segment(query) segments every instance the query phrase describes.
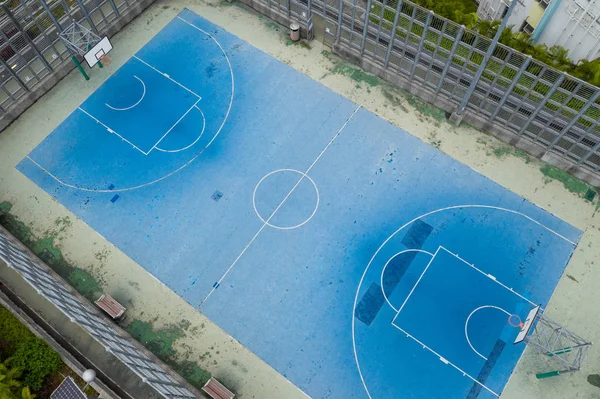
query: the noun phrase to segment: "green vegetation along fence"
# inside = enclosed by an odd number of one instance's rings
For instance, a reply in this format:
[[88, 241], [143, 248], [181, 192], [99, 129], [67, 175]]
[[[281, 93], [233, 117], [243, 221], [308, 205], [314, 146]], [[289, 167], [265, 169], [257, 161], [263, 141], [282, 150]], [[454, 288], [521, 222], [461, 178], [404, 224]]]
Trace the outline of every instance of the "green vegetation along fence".
[[[394, 0], [241, 0], [267, 15], [289, 16], [298, 20], [304, 29], [310, 29], [314, 26], [323, 26], [324, 41], [337, 53], [375, 74], [450, 112], [454, 111], [463, 98], [491, 43], [490, 39], [455, 23], [409, 1]], [[600, 92], [599, 88], [544, 64], [509, 47], [498, 44], [468, 104], [465, 120], [595, 185], [600, 187]]]
[[131, 338], [100, 315], [99, 311], [88, 303], [54, 273], [2, 227], [0, 227], [0, 258], [11, 268], [18, 272], [36, 291], [59, 309], [73, 322], [78, 324], [84, 329], [109, 352], [121, 361], [162, 397], [170, 399], [183, 399], [199, 397], [190, 386], [159, 362]]
[[101, 36], [114, 34], [151, 4], [155, 0], [8, 0], [0, 3], [0, 131], [4, 128], [69, 72], [74, 68], [69, 50], [64, 46], [59, 38], [59, 33], [75, 21], [79, 22]]

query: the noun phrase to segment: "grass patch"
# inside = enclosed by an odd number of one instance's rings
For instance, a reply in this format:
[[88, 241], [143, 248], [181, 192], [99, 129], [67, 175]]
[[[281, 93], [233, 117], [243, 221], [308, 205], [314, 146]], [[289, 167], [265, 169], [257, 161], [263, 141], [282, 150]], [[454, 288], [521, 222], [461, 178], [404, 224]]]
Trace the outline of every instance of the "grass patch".
[[[203, 369], [196, 363], [187, 359], [183, 360], [177, 360], [177, 353], [173, 347], [174, 343], [179, 339], [187, 335], [186, 331], [189, 327], [189, 322], [185, 320], [181, 321], [178, 325], [173, 325], [160, 329], [155, 330], [152, 323], [135, 319], [123, 328], [133, 337], [194, 386], [199, 389], [210, 379], [211, 374]], [[210, 355], [210, 351], [199, 357], [203, 360]]]
[[528, 164], [531, 160], [530, 155], [524, 151], [517, 148], [506, 146], [500, 146], [496, 147], [493, 147], [488, 155], [494, 155], [498, 158], [502, 158], [508, 155], [523, 159]]
[[327, 51], [322, 51], [322, 54], [333, 63], [333, 68], [331, 68], [331, 74], [336, 74], [346, 76], [359, 84], [365, 83], [367, 86], [372, 87], [378, 86], [382, 84], [382, 80], [378, 77], [364, 71], [363, 70], [336, 57], [331, 53]]
[[[540, 169], [543, 175], [551, 179], [556, 180], [560, 182], [570, 191], [584, 198], [591, 196], [589, 193], [590, 190], [596, 192], [590, 185], [572, 176], [566, 172], [559, 169], [550, 165], [546, 165]], [[592, 199], [595, 197], [595, 193], [592, 197]]]
[[66, 231], [71, 225], [71, 221], [68, 217], [62, 218], [57, 218], [54, 222], [54, 228], [45, 232], [41, 237], [37, 237], [27, 225], [20, 221], [17, 217], [10, 213], [13, 205], [8, 202], [1, 202], [0, 206], [3, 216], [0, 216], [0, 224], [4, 227], [36, 255], [41, 259], [57, 273], [66, 280], [79, 292], [89, 300], [93, 302], [103, 290], [99, 281], [87, 271], [72, 265], [65, 259], [60, 249], [56, 247], [56, 243], [63, 238], [59, 236]]

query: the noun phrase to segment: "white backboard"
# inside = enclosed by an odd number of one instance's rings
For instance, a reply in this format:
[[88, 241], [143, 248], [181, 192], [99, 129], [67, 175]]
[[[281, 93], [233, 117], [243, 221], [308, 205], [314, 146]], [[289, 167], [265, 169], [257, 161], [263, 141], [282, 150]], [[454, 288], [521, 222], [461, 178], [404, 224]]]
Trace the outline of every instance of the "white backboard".
[[540, 310], [540, 306], [538, 306], [532, 309], [531, 309], [526, 319], [523, 323], [523, 327], [521, 329], [514, 342], [514, 344], [523, 342], [528, 335], [535, 320]]
[[108, 37], [104, 37], [90, 50], [84, 55], [85, 60], [90, 68], [97, 64], [101, 57], [109, 53], [113, 48], [113, 47]]

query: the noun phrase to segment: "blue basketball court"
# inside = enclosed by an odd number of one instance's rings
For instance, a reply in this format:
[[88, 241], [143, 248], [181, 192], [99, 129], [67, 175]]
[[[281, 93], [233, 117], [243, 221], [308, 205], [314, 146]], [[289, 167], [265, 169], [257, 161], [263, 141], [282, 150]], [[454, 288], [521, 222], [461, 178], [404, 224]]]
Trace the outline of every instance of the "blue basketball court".
[[547, 304], [581, 236], [582, 232], [399, 129], [186, 9], [117, 71], [16, 167], [25, 175], [312, 398], [434, 398], [455, 399], [499, 397], [525, 347], [513, 343], [521, 328], [510, 325], [525, 319], [532, 308]]

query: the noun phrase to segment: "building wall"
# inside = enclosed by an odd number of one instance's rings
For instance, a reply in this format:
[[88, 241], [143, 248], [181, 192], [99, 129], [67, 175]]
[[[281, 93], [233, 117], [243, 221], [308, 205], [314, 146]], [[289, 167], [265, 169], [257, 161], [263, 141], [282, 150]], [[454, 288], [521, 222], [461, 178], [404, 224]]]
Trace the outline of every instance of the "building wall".
[[[544, 8], [535, 0], [525, 0], [516, 6], [507, 24], [513, 26], [513, 31], [520, 31], [525, 21], [534, 28], [543, 30], [535, 33], [536, 43], [543, 43], [550, 47], [554, 45], [560, 45], [569, 50], [569, 57], [576, 61], [583, 59], [594, 59], [600, 57], [600, 0], [552, 0], [559, 3], [552, 13], [552, 7]], [[478, 16], [482, 19], [500, 19], [505, 6], [502, 0], [482, 0], [478, 9]], [[549, 19], [546, 23], [540, 23], [544, 18]], [[489, 10], [496, 11], [490, 14]]]
[[573, 60], [577, 60], [585, 58], [590, 59], [594, 59], [598, 57], [598, 48], [600, 44], [600, 0], [593, 0], [589, 2], [585, 0], [563, 0], [560, 4], [546, 27], [539, 38], [538, 42], [547, 44], [549, 47], [556, 44], [564, 47], [569, 50], [569, 55]]

